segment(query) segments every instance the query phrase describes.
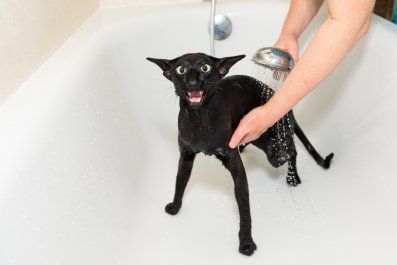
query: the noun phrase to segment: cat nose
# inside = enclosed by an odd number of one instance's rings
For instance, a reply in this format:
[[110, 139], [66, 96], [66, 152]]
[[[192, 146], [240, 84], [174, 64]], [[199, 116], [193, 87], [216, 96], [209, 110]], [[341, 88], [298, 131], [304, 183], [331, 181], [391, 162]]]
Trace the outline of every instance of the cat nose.
[[198, 81], [196, 80], [189, 80], [188, 83], [188, 85], [193, 87], [198, 86]]

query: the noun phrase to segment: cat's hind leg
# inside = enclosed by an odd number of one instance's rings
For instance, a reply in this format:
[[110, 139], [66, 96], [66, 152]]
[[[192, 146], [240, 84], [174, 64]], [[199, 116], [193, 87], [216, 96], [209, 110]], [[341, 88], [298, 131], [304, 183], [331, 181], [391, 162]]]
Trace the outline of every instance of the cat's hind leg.
[[286, 142], [285, 146], [279, 146], [279, 143], [274, 135], [271, 135], [272, 131], [269, 129], [267, 133], [264, 134], [252, 143], [254, 145], [265, 152], [269, 161], [273, 167], [277, 168], [287, 162], [288, 168], [286, 179], [288, 185], [294, 187], [302, 183], [297, 172], [296, 161], [297, 154], [295, 146], [291, 135], [287, 135]]
[[287, 163], [288, 165], [288, 169], [286, 179], [288, 185], [291, 186], [295, 187], [300, 184], [301, 184], [301, 180], [297, 172], [296, 161], [296, 152], [295, 155], [291, 156], [288, 161]]

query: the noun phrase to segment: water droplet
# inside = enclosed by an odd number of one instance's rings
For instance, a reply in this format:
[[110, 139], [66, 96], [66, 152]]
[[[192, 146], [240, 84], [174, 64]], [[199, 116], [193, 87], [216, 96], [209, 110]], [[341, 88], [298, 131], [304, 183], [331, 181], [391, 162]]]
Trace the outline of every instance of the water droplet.
[[[256, 80], [258, 86], [262, 88], [261, 99], [261, 103], [262, 105], [269, 101], [269, 99], [273, 96], [275, 92], [282, 84], [287, 77], [290, 72], [282, 72], [265, 67], [261, 66], [256, 66], [255, 74], [254, 76]], [[292, 122], [290, 118], [290, 113], [288, 113], [276, 123], [271, 129], [271, 134], [270, 139], [272, 142], [273, 152], [277, 153], [278, 161], [281, 164], [290, 159], [288, 151], [288, 138], [287, 131], [291, 136], [293, 132]]]

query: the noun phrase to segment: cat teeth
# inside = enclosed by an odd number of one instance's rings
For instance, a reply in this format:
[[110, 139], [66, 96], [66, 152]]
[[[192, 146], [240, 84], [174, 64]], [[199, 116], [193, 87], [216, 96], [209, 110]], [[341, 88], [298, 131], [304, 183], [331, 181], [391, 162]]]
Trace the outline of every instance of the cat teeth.
[[190, 98], [190, 100], [189, 98], [190, 102], [195, 103], [199, 103], [201, 100], [201, 98]]
[[189, 101], [192, 103], [200, 103], [202, 99], [204, 92], [202, 91], [195, 91], [191, 92], [188, 92]]

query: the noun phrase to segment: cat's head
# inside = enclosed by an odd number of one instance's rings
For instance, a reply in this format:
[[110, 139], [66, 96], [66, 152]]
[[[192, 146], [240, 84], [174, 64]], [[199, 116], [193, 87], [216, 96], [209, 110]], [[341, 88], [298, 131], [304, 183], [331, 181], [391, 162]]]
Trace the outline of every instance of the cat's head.
[[196, 109], [199, 108], [216, 93], [218, 83], [228, 72], [231, 67], [238, 61], [245, 57], [245, 55], [234, 56], [232, 57], [217, 58], [201, 53], [192, 53], [183, 55], [172, 60], [149, 58], [146, 59], [158, 65], [163, 71], [163, 75], [174, 83], [176, 94], [182, 99], [186, 101], [189, 106]]

